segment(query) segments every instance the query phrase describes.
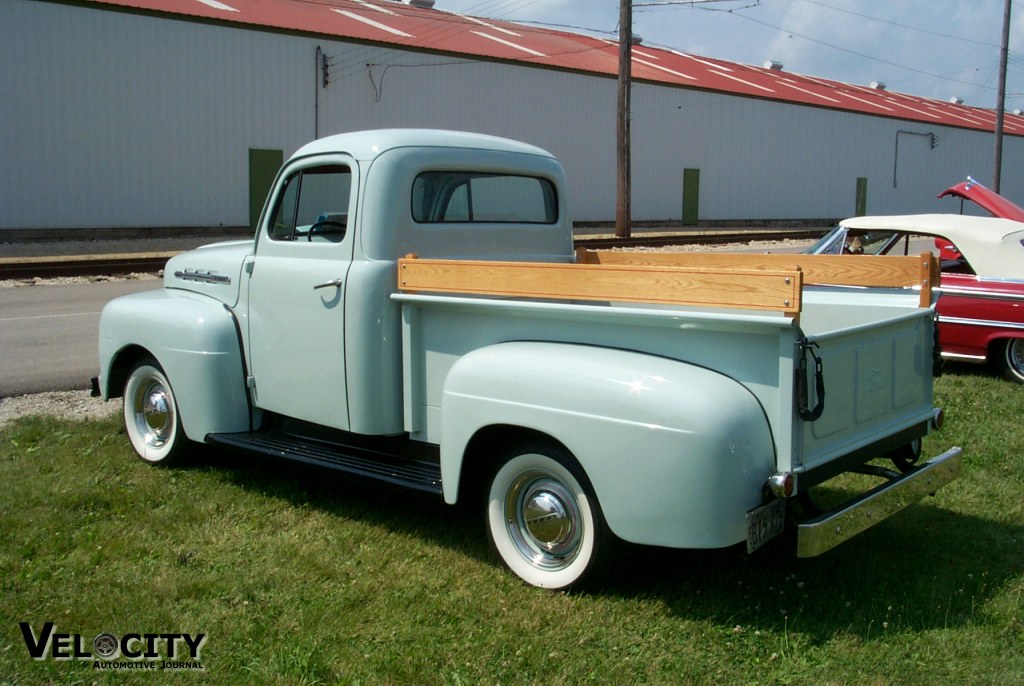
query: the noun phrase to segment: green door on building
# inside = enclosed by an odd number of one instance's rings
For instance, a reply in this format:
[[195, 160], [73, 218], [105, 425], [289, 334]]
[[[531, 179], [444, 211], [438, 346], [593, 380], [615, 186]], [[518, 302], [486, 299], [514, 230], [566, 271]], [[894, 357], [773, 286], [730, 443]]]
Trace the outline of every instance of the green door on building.
[[698, 222], [699, 212], [699, 199], [700, 169], [684, 169], [683, 178], [682, 221], [683, 226], [696, 226]]
[[867, 203], [868, 181], [867, 177], [857, 177], [856, 181], [855, 204], [855, 216], [863, 216], [867, 214]]
[[283, 163], [283, 150], [249, 149], [249, 227], [255, 230], [265, 201], [275, 178]]

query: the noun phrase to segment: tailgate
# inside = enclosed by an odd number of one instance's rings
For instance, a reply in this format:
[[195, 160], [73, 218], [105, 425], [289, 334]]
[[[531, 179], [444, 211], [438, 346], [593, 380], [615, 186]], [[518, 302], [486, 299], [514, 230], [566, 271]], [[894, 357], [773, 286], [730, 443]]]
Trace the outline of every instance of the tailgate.
[[[843, 320], [861, 321], [850, 326], [815, 334], [805, 328], [808, 344], [800, 351], [807, 363], [808, 408], [814, 408], [817, 402], [814, 355], [819, 358], [824, 392], [823, 410], [817, 419], [802, 419], [794, 410], [794, 471], [810, 471], [896, 437], [904, 443], [925, 433], [934, 412], [932, 400], [933, 380], [934, 313], [931, 308], [897, 309], [890, 311], [883, 307], [865, 308], [859, 313], [856, 306], [841, 307]], [[825, 309], [836, 311], [834, 304]], [[807, 316], [803, 323], [807, 324], [812, 318]]]

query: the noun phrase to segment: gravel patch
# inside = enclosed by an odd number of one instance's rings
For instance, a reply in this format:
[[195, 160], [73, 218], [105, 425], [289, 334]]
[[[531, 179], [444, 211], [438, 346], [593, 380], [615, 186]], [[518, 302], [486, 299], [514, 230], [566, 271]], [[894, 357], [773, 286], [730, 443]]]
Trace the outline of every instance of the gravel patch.
[[140, 280], [158, 280], [163, 278], [163, 271], [155, 273], [134, 273], [122, 275], [80, 276], [45, 278], [36, 277], [23, 279], [0, 279], [0, 288], [16, 288], [49, 285], [87, 284], [117, 281]]
[[652, 247], [644, 246], [634, 246], [622, 248], [612, 248], [616, 252], [673, 252], [692, 253], [697, 252], [758, 253], [801, 253], [813, 244], [814, 240], [802, 239], [781, 239], [783, 240], [754, 241], [720, 244], [684, 244], [657, 246]]
[[121, 400], [104, 401], [100, 398], [92, 398], [88, 390], [49, 392], [4, 398], [0, 398], [0, 430], [4, 428], [16, 419], [33, 415], [41, 415], [73, 420], [100, 419], [111, 416], [119, 412], [121, 407]]

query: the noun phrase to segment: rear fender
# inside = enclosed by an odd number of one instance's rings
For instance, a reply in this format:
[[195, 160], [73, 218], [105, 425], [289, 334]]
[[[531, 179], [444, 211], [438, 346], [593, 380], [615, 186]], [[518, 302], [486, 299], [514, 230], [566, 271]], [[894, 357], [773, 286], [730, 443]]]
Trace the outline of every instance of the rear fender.
[[99, 347], [99, 387], [103, 399], [122, 396], [124, 381], [131, 366], [142, 356], [152, 356], [166, 373], [179, 406], [179, 411], [187, 436], [193, 441], [202, 441], [208, 433], [245, 431], [250, 429], [250, 412], [238, 328], [232, 312], [221, 303], [202, 295], [168, 289], [133, 294], [112, 300], [104, 307], [100, 320]]
[[738, 382], [712, 370], [669, 359], [628, 351], [559, 343], [513, 342], [478, 349], [457, 360], [446, 379], [442, 400], [441, 468], [446, 502], [456, 502], [463, 473], [486, 473], [487, 466], [475, 462], [468, 471], [465, 460], [491, 460], [487, 450], [466, 451], [475, 437], [501, 427], [502, 440], [510, 440], [509, 427], [553, 438], [573, 454], [590, 480], [611, 530], [622, 539], [643, 544], [696, 548], [723, 547], [746, 539], [746, 512], [762, 503], [762, 489], [775, 468], [774, 446], [764, 411], [751, 393]]

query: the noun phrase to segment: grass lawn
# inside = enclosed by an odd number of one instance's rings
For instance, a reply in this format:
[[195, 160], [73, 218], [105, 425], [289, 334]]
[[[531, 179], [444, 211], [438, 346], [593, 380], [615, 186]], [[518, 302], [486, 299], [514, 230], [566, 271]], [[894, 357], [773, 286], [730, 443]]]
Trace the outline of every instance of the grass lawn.
[[[818, 559], [798, 560], [789, 540], [779, 540], [749, 558], [742, 550], [691, 552], [628, 549], [621, 577], [585, 594], [558, 594], [530, 588], [492, 562], [478, 513], [350, 482], [292, 465], [210, 453], [192, 467], [171, 470], [149, 467], [134, 457], [117, 419], [79, 424], [31, 417], [0, 431], [0, 684], [579, 684], [1022, 684], [1024, 672], [1024, 388], [968, 369], [958, 369], [937, 381], [937, 403], [947, 409], [947, 428], [925, 440], [929, 456], [959, 444], [965, 452], [963, 477], [938, 493]], [[93, 658], [32, 660], [19, 624], [26, 621], [36, 635], [53, 621], [59, 650], [68, 652], [77, 633], [88, 653], [97, 634], [206, 634], [199, 658], [203, 669], [98, 669]], [[178, 642], [178, 661], [188, 650]]]

